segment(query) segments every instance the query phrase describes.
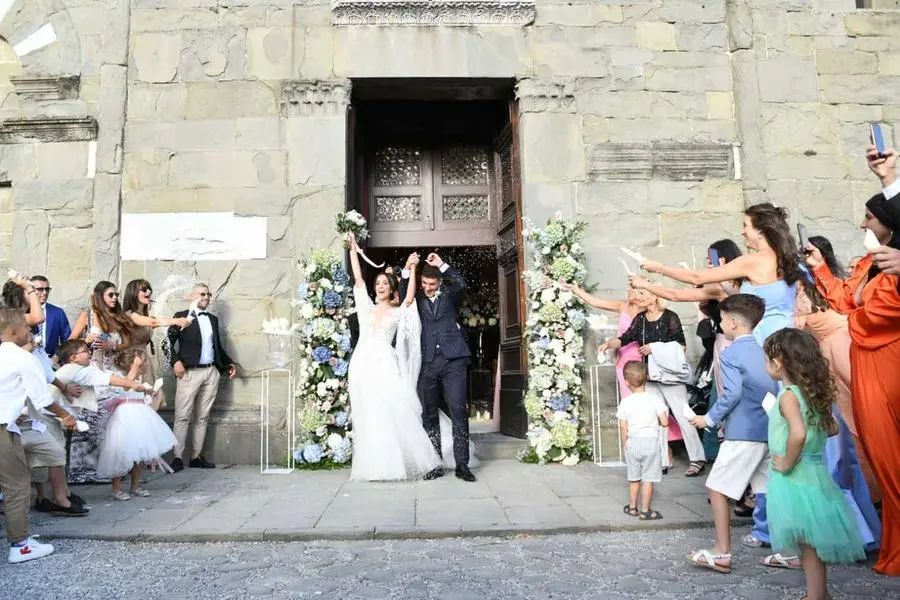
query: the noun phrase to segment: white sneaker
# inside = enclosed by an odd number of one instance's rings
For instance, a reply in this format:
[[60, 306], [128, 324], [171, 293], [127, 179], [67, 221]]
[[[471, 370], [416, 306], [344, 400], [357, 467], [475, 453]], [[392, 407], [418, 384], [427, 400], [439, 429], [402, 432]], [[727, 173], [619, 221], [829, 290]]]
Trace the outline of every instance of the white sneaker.
[[8, 562], [11, 564], [21, 563], [47, 556], [53, 553], [54, 549], [53, 545], [39, 542], [33, 536], [28, 538], [23, 546], [10, 546], [8, 558]]

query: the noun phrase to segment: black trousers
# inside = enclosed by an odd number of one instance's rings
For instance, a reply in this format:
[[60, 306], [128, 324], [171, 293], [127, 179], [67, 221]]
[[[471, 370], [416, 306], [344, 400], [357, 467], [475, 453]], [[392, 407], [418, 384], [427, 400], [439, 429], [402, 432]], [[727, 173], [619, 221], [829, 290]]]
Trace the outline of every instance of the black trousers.
[[441, 435], [439, 423], [439, 413], [442, 402], [446, 405], [452, 424], [454, 458], [457, 466], [468, 466], [469, 456], [469, 426], [467, 406], [467, 369], [469, 360], [465, 358], [449, 359], [438, 353], [433, 361], [423, 363], [418, 382], [418, 392], [423, 408], [423, 425], [437, 452], [441, 455]]

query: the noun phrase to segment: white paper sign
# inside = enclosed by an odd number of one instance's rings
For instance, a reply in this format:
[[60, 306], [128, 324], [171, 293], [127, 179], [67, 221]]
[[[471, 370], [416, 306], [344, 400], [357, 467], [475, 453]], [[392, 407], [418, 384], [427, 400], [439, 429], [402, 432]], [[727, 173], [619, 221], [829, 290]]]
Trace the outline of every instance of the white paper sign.
[[762, 405], [767, 414], [771, 414], [777, 403], [777, 399], [772, 393], [767, 393], [762, 402]]
[[267, 219], [263, 217], [239, 217], [230, 212], [215, 213], [142, 213], [122, 215], [120, 252], [122, 260], [239, 260], [262, 259], [267, 258]]

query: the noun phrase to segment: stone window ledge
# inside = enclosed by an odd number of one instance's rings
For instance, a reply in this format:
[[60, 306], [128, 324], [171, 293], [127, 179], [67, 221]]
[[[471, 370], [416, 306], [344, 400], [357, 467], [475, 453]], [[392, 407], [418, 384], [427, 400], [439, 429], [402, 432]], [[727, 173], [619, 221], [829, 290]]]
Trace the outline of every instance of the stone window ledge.
[[11, 119], [0, 123], [0, 144], [8, 144], [42, 142], [93, 141], [97, 139], [98, 125], [94, 117], [43, 117], [26, 119]]
[[430, 26], [515, 25], [519, 26], [530, 25], [535, 19], [535, 0], [334, 0], [332, 4], [332, 25]]

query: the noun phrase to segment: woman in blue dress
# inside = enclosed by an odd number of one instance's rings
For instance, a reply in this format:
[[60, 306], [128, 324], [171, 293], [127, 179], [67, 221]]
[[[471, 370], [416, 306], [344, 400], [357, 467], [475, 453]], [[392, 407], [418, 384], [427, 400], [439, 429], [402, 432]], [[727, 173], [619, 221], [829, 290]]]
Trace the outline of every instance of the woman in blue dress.
[[[741, 281], [740, 292], [758, 296], [766, 302], [766, 310], [754, 333], [760, 344], [776, 331], [793, 326], [798, 282], [805, 276], [799, 261], [799, 246], [792, 236], [787, 211], [770, 203], [763, 203], [749, 207], [744, 214], [742, 234], [749, 252], [719, 267], [697, 271], [676, 267], [669, 267], [656, 262], [646, 261], [641, 265], [644, 270], [662, 275], [692, 285], [721, 284], [728, 286], [728, 282]], [[745, 546], [755, 548], [769, 545], [770, 541], [766, 513], [766, 499], [764, 494], [757, 494], [753, 530], [741, 540]], [[795, 557], [779, 557], [788, 562]]]

